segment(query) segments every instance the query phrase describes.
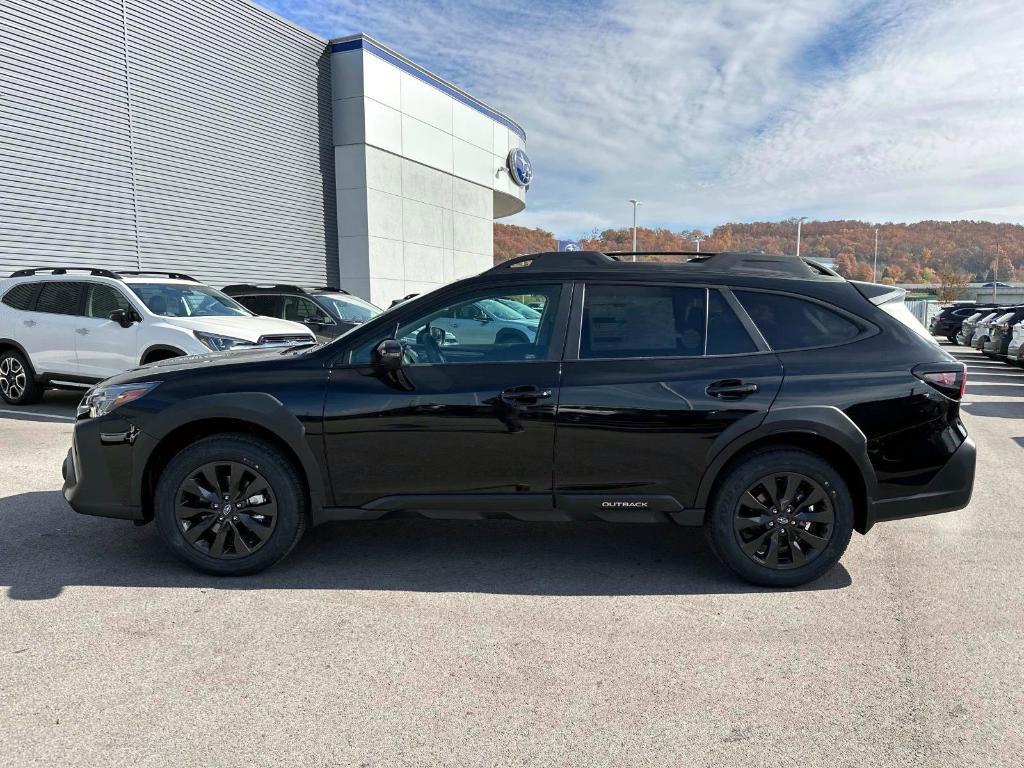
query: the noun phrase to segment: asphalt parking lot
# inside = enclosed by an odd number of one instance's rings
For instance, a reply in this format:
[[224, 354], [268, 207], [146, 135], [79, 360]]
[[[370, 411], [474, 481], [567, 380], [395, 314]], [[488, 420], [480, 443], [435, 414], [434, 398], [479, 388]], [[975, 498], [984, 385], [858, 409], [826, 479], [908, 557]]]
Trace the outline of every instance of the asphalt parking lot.
[[963, 417], [980, 448], [974, 502], [960, 513], [878, 525], [867, 537], [855, 536], [841, 566], [808, 588], [775, 592], [740, 583], [712, 558], [699, 531], [669, 527], [399, 521], [329, 525], [314, 530], [288, 559], [267, 573], [243, 580], [222, 580], [193, 573], [166, 554], [153, 527], [78, 516], [60, 496], [60, 465], [68, 445], [75, 395], [56, 393], [19, 415], [0, 409], [0, 765], [208, 765], [397, 766], [402, 765], [987, 766], [1019, 765], [1024, 748], [1024, 559], [1020, 524], [1024, 502], [1024, 372], [955, 347], [970, 370]]

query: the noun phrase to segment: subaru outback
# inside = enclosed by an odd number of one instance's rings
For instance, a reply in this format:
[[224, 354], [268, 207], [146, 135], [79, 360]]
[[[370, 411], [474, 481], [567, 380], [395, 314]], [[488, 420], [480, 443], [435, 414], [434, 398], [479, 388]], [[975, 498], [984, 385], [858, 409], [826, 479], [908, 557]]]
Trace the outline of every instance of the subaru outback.
[[[630, 261], [597, 251], [525, 255], [396, 307], [326, 344], [279, 350], [251, 350], [157, 362], [102, 382], [82, 400], [66, 465], [64, 495], [78, 512], [155, 523], [162, 540], [181, 559], [212, 574], [249, 575], [285, 557], [309, 525], [413, 514], [433, 518], [670, 523], [703, 527], [713, 550], [738, 575], [759, 585], [794, 586], [822, 576], [838, 562], [855, 530], [865, 535], [876, 522], [954, 510], [970, 502], [976, 450], [959, 417], [966, 372], [906, 310], [901, 289], [850, 281], [797, 257], [729, 253], [690, 255], [677, 263]], [[538, 310], [535, 330], [515, 340], [448, 333], [448, 322], [460, 307], [522, 304]]]

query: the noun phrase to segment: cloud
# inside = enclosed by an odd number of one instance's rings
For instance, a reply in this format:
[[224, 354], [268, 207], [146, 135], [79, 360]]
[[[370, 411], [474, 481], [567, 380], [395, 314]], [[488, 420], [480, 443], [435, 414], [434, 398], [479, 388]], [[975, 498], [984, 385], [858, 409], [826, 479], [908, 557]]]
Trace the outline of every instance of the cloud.
[[536, 175], [525, 212], [506, 221], [547, 226], [563, 237], [631, 221], [630, 196], [643, 200], [642, 223], [682, 228], [750, 218], [776, 219], [798, 214], [892, 220], [962, 217], [976, 211], [1004, 212], [1008, 220], [1023, 221], [1019, 201], [1024, 194], [1024, 104], [1019, 98], [1024, 70], [1024, 5], [1014, 0], [980, 0], [971, 4], [942, 0], [789, 0], [785, 4], [750, 0], [590, 3], [539, 3], [526, 0], [359, 3], [348, 0], [274, 0], [268, 7], [328, 37], [363, 30], [507, 113], [525, 126]]

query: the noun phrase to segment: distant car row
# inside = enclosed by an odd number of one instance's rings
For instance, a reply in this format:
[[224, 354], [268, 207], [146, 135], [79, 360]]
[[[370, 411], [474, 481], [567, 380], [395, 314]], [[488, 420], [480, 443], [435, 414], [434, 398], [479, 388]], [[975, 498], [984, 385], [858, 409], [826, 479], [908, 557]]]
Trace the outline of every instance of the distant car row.
[[954, 304], [943, 309], [931, 322], [929, 329], [933, 335], [946, 337], [951, 343], [974, 347], [993, 359], [1001, 359], [1011, 364], [1024, 365], [1024, 305], [1001, 305]]
[[[0, 397], [8, 404], [24, 405], [36, 402], [46, 388], [85, 387], [135, 367], [177, 357], [251, 348], [286, 347], [329, 342], [382, 313], [380, 308], [337, 287], [303, 287], [295, 285], [236, 284], [219, 291], [181, 273], [69, 268], [22, 269], [0, 283]], [[541, 313], [525, 301], [508, 298], [467, 302], [434, 321], [430, 334], [439, 344], [521, 344], [534, 342]]]

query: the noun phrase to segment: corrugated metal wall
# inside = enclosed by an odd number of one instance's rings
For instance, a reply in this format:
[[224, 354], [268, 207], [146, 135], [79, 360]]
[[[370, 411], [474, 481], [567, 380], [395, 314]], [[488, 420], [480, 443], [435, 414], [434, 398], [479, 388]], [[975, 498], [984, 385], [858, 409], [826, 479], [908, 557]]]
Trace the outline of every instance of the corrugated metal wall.
[[0, 4], [4, 44], [0, 48], [0, 274], [17, 267], [68, 264], [185, 271], [215, 286], [239, 280], [321, 282], [337, 280], [337, 237], [331, 132], [329, 57], [325, 42], [242, 0], [9, 0]]

